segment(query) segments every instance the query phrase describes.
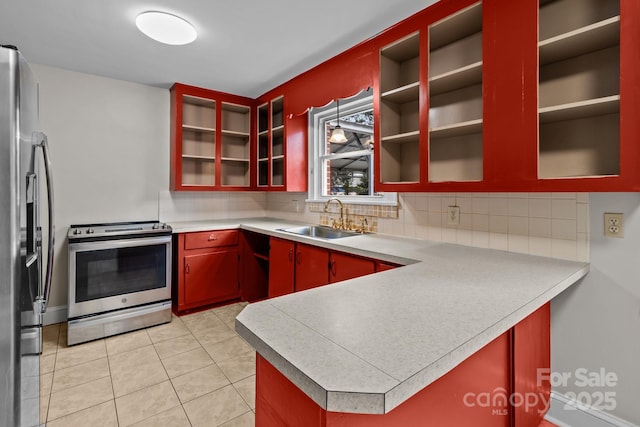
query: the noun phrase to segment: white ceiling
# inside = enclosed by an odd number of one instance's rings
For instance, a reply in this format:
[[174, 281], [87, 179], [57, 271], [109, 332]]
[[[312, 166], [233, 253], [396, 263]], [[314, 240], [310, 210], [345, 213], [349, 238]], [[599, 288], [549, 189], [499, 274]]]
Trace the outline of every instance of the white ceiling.
[[[0, 5], [0, 44], [15, 44], [30, 62], [156, 86], [169, 87], [174, 81], [252, 97], [256, 97], [426, 7], [438, 0], [323, 0], [318, 1], [290, 0], [1, 0]], [[198, 39], [192, 45], [170, 46], [159, 44], [140, 33], [133, 23], [137, 14], [150, 10], [167, 11], [191, 21], [198, 31]]]

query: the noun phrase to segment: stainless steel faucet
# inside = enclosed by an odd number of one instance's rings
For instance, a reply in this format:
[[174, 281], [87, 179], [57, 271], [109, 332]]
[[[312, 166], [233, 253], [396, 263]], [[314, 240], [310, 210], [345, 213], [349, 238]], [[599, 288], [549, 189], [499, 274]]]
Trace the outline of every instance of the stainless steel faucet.
[[324, 206], [324, 212], [327, 213], [330, 202], [335, 201], [340, 205], [340, 220], [338, 228], [340, 229], [344, 229], [345, 228], [344, 219], [344, 206], [342, 202], [342, 201], [335, 197], [328, 199]]

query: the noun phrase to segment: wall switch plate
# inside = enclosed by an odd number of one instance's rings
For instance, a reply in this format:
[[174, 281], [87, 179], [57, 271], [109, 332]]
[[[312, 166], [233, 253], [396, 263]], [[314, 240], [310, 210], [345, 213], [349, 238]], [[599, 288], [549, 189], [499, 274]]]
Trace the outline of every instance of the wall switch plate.
[[604, 235], [607, 237], [613, 237], [620, 238], [624, 237], [623, 220], [623, 213], [604, 213]]
[[449, 225], [459, 225], [460, 223], [460, 210], [459, 206], [448, 206], [447, 223]]

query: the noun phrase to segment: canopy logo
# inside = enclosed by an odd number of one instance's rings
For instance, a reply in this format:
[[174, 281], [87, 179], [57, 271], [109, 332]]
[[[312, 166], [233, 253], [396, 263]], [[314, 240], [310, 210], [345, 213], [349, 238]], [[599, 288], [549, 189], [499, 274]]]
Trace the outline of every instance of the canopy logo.
[[565, 409], [575, 409], [585, 407], [589, 407], [601, 410], [612, 410], [616, 408], [616, 392], [610, 389], [617, 385], [618, 377], [614, 372], [607, 372], [603, 367], [596, 371], [590, 371], [585, 368], [579, 368], [572, 372], [552, 372], [549, 368], [537, 369], [536, 391], [520, 392], [509, 393], [505, 388], [499, 387], [487, 392], [468, 392], [463, 397], [463, 402], [466, 407], [478, 407], [490, 409], [493, 415], [502, 416], [508, 415], [509, 408], [524, 408], [525, 412], [537, 411], [541, 414], [545, 414], [549, 408], [550, 402], [547, 384], [555, 388], [567, 387], [585, 389], [580, 391], [567, 391], [562, 393], [572, 402], [565, 405]]

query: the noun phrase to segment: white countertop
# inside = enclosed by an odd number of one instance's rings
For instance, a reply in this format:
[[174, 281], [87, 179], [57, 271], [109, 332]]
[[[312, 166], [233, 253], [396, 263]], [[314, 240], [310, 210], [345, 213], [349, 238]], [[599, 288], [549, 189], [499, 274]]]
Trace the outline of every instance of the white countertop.
[[304, 237], [276, 230], [300, 224], [277, 219], [259, 218], [230, 221], [205, 221], [185, 223], [170, 223], [175, 233], [230, 228], [241, 228], [323, 247], [408, 265], [391, 270], [248, 305], [236, 319], [236, 330], [267, 360], [323, 408], [330, 411], [379, 414], [388, 412], [443, 375], [587, 274], [590, 264], [422, 240], [401, 238], [373, 234], [330, 240]]

